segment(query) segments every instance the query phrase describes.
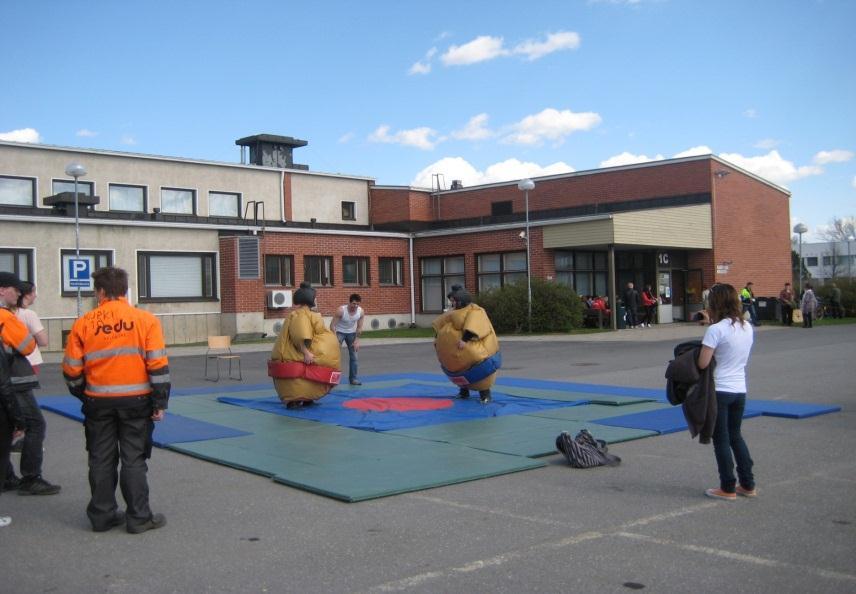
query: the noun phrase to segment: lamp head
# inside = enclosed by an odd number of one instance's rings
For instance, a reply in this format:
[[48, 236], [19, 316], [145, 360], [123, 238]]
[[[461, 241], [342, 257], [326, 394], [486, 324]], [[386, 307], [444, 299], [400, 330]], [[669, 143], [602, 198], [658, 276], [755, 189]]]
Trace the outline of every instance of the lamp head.
[[535, 185], [531, 179], [526, 178], [519, 181], [517, 185], [519, 190], [526, 191], [534, 189]]
[[76, 178], [85, 176], [87, 172], [86, 168], [80, 163], [73, 162], [68, 165], [65, 169], [66, 175]]
[[808, 231], [808, 227], [804, 224], [803, 223], [799, 223], [793, 227], [793, 232], [801, 235], [802, 234], [807, 232]]

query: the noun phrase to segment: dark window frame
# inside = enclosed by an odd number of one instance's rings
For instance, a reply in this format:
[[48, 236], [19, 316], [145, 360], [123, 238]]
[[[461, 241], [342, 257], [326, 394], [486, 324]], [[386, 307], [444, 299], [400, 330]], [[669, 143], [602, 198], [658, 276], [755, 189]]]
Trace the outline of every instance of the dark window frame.
[[507, 201], [501, 201], [491, 202], [491, 216], [513, 215], [513, 201], [509, 200]]
[[[420, 306], [423, 313], [437, 313], [442, 310], [442, 305], [440, 310], [427, 310], [425, 307], [425, 278], [439, 278], [443, 289], [443, 293], [441, 297], [441, 303], [445, 306], [446, 300], [446, 292], [448, 288], [450, 278], [462, 278], [464, 286], [466, 283], [466, 256], [463, 254], [453, 254], [451, 255], [433, 256], [420, 258]], [[447, 261], [452, 259], [461, 259], [464, 265], [463, 270], [459, 272], [449, 272], [446, 268]], [[426, 261], [431, 261], [434, 260], [439, 260], [440, 264], [440, 272], [436, 274], [426, 274], [424, 265]]]
[[0, 175], [0, 179], [8, 179], [29, 181], [31, 184], [31, 201], [30, 205], [22, 204], [0, 203], [0, 205], [5, 206], [29, 208], [35, 208], [37, 204], [37, 178], [29, 176], [3, 175]]
[[[600, 294], [597, 290], [598, 276], [604, 281], [604, 291], [602, 296], [609, 297], [608, 264], [607, 252], [596, 250], [554, 250], [554, 268], [556, 281], [571, 287], [576, 293], [581, 283], [577, 279], [583, 276], [587, 276], [587, 283], [591, 291]], [[559, 256], [569, 256], [571, 260], [570, 266], [559, 266], [558, 262]], [[571, 282], [567, 284], [564, 280], [564, 275], [569, 275]], [[587, 260], [588, 264], [577, 264], [578, 260]]]
[[[404, 259], [395, 257], [378, 257], [378, 280], [380, 286], [404, 286]], [[390, 273], [391, 282], [384, 280], [384, 265], [392, 264], [392, 269]]]
[[[268, 254], [264, 255], [264, 280], [265, 286], [274, 287], [294, 287], [294, 255]], [[279, 282], [271, 282], [268, 277], [269, 266], [268, 266], [269, 258], [271, 262], [275, 260], [277, 261], [276, 267], [279, 278]], [[287, 262], [287, 266], [283, 266]]]
[[[169, 214], [173, 214], [191, 216], [196, 216], [197, 212], [197, 190], [191, 188], [187, 188], [168, 186], [162, 186], [160, 189], [160, 209], [162, 213]], [[191, 213], [164, 210], [164, 199], [163, 192], [166, 191], [172, 191], [189, 192], [191, 200]]]
[[[114, 251], [110, 250], [81, 249], [79, 252], [81, 256], [95, 256], [95, 265], [92, 271], [93, 272], [99, 268], [98, 259], [100, 257], [106, 256], [106, 261], [105, 266], [113, 266]], [[72, 249], [60, 249], [60, 268], [61, 284], [60, 288], [62, 297], [70, 297], [78, 295], [76, 290], [66, 290], [64, 281], [65, 279], [65, 270], [63, 264], [63, 260], [64, 256], [71, 256], [76, 254], [76, 250]], [[83, 296], [94, 296], [94, 290], [81, 290], [80, 294]]]
[[[74, 179], [52, 178], [51, 181], [51, 191], [52, 195], [55, 195], [65, 191], [69, 191], [73, 192]], [[78, 195], [84, 195], [95, 196], [95, 181], [90, 181], [78, 180]], [[72, 187], [68, 190], [63, 190], [57, 191], [54, 185], [58, 183], [68, 184]], [[81, 190], [80, 186], [88, 187], [89, 193], [87, 194]]]
[[804, 256], [805, 264], [804, 264], [806, 267], [810, 267], [808, 266], [814, 267], [818, 266], [818, 261], [819, 261], [817, 256], [806, 256], [805, 258]]
[[[207, 302], [218, 301], [217, 270], [217, 252], [171, 252], [146, 250], [137, 252], [137, 287], [138, 299], [140, 303], [167, 303], [190, 302]], [[152, 256], [159, 257], [199, 257], [203, 263], [200, 281], [201, 296], [155, 297], [150, 297], [151, 287], [151, 278], [149, 260]], [[210, 287], [206, 286], [206, 272], [210, 274]], [[206, 295], [207, 290], [211, 295]]]
[[[305, 255], [304, 258], [304, 271], [303, 269], [304, 280], [311, 283], [313, 287], [334, 287], [333, 256]], [[318, 279], [308, 278], [308, 275], [313, 268], [317, 268], [319, 273]], [[325, 267], [329, 276], [325, 279]], [[314, 261], [318, 262], [314, 265], [310, 263]]]
[[[0, 249], [0, 254], [9, 254], [13, 256], [13, 269], [12, 271], [19, 279], [33, 282], [34, 268], [34, 261], [35, 255], [33, 249], [21, 248], [4, 247]], [[26, 274], [22, 274], [19, 264], [19, 256], [26, 256]]]
[[[525, 267], [521, 270], [510, 270], [506, 269], [506, 256], [512, 254], [523, 255], [525, 264], [526, 256], [525, 250], [510, 250], [499, 252], [488, 252], [476, 254], [476, 284], [478, 292], [482, 292], [481, 283], [483, 277], [500, 275], [500, 288], [518, 281], [510, 281], [507, 276], [525, 274], [529, 273]], [[481, 268], [481, 258], [487, 256], [499, 256], [500, 269], [497, 271], [483, 271]]]
[[[370, 278], [371, 258], [364, 256], [342, 256], [342, 282], [343, 286], [355, 286], [366, 287], [370, 286]], [[357, 279], [349, 281], [346, 277], [345, 269], [347, 260], [353, 260], [356, 265]]]
[[356, 203], [352, 201], [341, 201], [342, 216], [342, 220], [349, 221], [356, 221]]
[[[144, 185], [119, 183], [114, 183], [110, 182], [108, 185], [108, 207], [111, 212], [146, 213], [148, 208], [148, 186]], [[112, 205], [112, 198], [110, 190], [114, 187], [137, 188], [142, 189], [142, 205], [141, 210], [134, 210], [114, 209]]]
[[[216, 190], [209, 190], [208, 193], [207, 212], [209, 217], [216, 217], [237, 218], [241, 218], [241, 210], [243, 198], [243, 192], [236, 192]], [[235, 216], [218, 214], [211, 214], [211, 194], [232, 196], [236, 198], [236, 207]]]

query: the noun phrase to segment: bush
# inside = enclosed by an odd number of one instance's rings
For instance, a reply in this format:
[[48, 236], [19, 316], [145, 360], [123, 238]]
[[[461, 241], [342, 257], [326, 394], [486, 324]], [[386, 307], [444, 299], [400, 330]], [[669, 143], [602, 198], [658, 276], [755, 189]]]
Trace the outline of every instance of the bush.
[[[566, 332], [582, 326], [584, 314], [584, 304], [572, 289], [564, 285], [532, 278], [532, 332]], [[496, 331], [500, 333], [518, 333], [527, 331], [527, 289], [526, 280], [514, 284], [480, 293], [476, 302], [486, 310]]]
[[831, 303], [832, 288], [831, 283], [834, 282], [841, 291], [841, 305], [844, 307], [845, 315], [850, 316], [856, 315], [856, 283], [852, 279], [842, 278], [838, 278], [833, 281], [828, 281], [823, 285], [815, 288], [816, 296], [825, 304]]

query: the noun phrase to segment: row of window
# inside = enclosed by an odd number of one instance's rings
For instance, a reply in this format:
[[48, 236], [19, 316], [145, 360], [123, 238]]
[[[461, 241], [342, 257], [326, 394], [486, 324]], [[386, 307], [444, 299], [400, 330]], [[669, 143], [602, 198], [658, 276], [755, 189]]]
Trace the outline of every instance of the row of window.
[[[820, 260], [816, 257], [804, 257], [804, 265], [807, 267], [817, 267], [821, 261], [823, 266], [833, 266], [833, 256], [822, 256]], [[839, 255], [834, 257], [835, 259], [835, 266], [848, 266], [848, 258], [853, 265], [856, 266], [856, 255], [846, 256], [848, 255]]]
[[[294, 255], [264, 255], [264, 276], [266, 285], [290, 287], [295, 285], [294, 274]], [[333, 275], [333, 258], [329, 256], [304, 256], [304, 279], [314, 286], [332, 286], [334, 282]], [[342, 256], [342, 281], [344, 285], [370, 286], [370, 257]], [[386, 258], [380, 257], [378, 261], [378, 283], [382, 286], [403, 286], [403, 258]]]
[[[148, 187], [140, 185], [108, 183], [109, 210], [123, 212], [147, 212], [148, 200]], [[37, 203], [36, 196], [36, 179], [28, 177], [0, 176], [0, 205], [35, 207]], [[193, 189], [169, 187], [161, 187], [160, 192], [160, 212], [168, 214], [197, 215], [197, 191]], [[208, 191], [208, 217], [239, 217], [241, 212], [242, 193], [236, 192]], [[52, 179], [52, 194], [75, 191], [75, 181], [66, 179]], [[356, 221], [356, 204], [351, 201], [341, 201], [342, 221]], [[77, 190], [80, 195], [94, 195], [94, 181], [77, 181]]]

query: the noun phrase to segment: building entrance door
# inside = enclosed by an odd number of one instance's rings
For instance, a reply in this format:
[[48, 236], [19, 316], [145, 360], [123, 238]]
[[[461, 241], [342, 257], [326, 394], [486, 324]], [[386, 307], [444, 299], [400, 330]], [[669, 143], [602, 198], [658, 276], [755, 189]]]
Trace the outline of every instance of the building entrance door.
[[687, 271], [683, 270], [678, 270], [672, 269], [672, 315], [674, 321], [687, 321], [686, 295], [687, 281]]

